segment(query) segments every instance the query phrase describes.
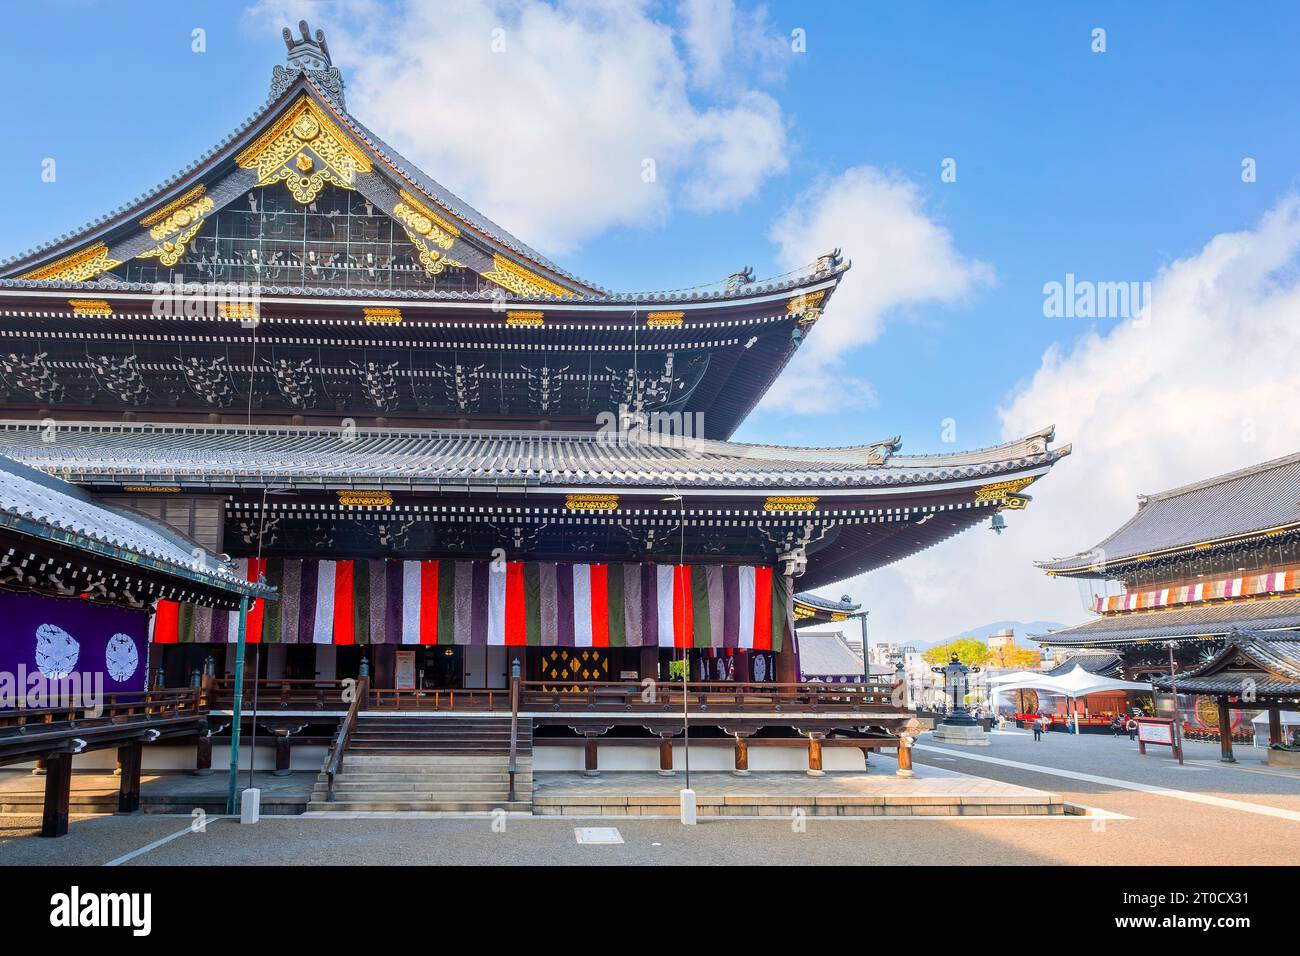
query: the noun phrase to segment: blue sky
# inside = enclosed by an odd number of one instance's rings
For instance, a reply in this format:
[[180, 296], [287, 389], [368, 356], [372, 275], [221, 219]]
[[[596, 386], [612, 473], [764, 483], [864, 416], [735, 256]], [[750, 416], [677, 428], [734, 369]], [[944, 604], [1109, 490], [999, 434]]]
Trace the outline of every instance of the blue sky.
[[[1122, 321], [1044, 318], [1042, 284], [1071, 274], [1100, 281], [1151, 281], [1175, 262], [1199, 256], [1215, 236], [1255, 229], [1295, 186], [1300, 154], [1294, 39], [1300, 9], [1289, 3], [773, 3], [737, 6], [767, 40], [787, 44], [791, 29], [806, 31], [807, 53], [774, 57], [732, 50], [732, 66], [714, 83], [688, 83], [686, 96], [702, 113], [737, 102], [737, 86], [771, 99], [786, 133], [779, 152], [785, 166], [755, 177], [746, 194], [721, 208], [671, 199], [637, 222], [598, 219], [555, 257], [576, 273], [616, 289], [672, 288], [723, 277], [744, 264], [764, 275], [783, 271], [772, 224], [794, 213], [802, 196], [850, 169], [868, 167], [911, 187], [918, 213], [948, 236], [964, 261], [979, 261], [996, 277], [945, 301], [903, 296], [879, 317], [880, 331], [837, 357], [845, 370], [869, 385], [875, 401], [798, 415], [775, 408], [746, 422], [737, 437], [804, 444], [846, 444], [901, 434], [910, 453], [951, 450], [940, 441], [941, 420], [954, 416], [963, 449], [1000, 442], [1014, 421], [1039, 424], [1062, 418], [1044, 385], [1030, 384], [1051, 349], [1069, 356], [1091, 332], [1112, 343]], [[7, 149], [0, 152], [8, 214], [0, 221], [0, 255], [8, 256], [77, 226], [144, 191], [222, 138], [262, 102], [284, 44], [273, 26], [279, 8], [324, 25], [349, 82], [349, 107], [382, 135], [418, 153], [436, 137], [441, 107], [430, 89], [428, 102], [413, 108], [366, 87], [384, 74], [368, 62], [363, 36], [389, 36], [408, 11], [384, 4], [264, 3], [252, 15], [238, 4], [52, 1], [7, 8], [0, 37], [0, 75], [9, 93]], [[1079, 476], [1105, 474], [1106, 497], [1067, 535], [1049, 515], [1037, 525], [1038, 542], [1014, 560], [1086, 548], [1132, 511], [1132, 496], [1295, 449], [1291, 427], [1269, 431], [1255, 448], [1234, 438], [1240, 415], [1223, 417], [1224, 437], [1188, 423], [1149, 422], [1137, 465], [1122, 444], [1094, 453], [1077, 442], [1122, 421], [1076, 423], [1076, 453], [1066, 466]], [[969, 624], [1016, 616], [1061, 616], [1061, 588], [1022, 576], [1023, 588], [1058, 588], [966, 614]], [[529, 241], [551, 250], [483, 201], [509, 187], [489, 182], [460, 184], [438, 168], [425, 168]], [[888, 247], [891, 236], [845, 236], [844, 254], [860, 263]], [[675, 4], [648, 4], [645, 18], [669, 31], [680, 31], [687, 13]], [[1203, 334], [1199, 325], [1160, 324], [1148, 341], [1152, 365], [1167, 353], [1155, 343], [1163, 335]], [[921, 629], [963, 626], [955, 611], [950, 617], [908, 617], [905, 608], [894, 613]], [[1044, 498], [1096, 483], [1052, 477], [1034, 490]], [[1203, 454], [1152, 454], [1150, 431], [1177, 450], [1204, 440]], [[1129, 413], [1138, 419], [1150, 411], [1149, 393], [1132, 392]], [[42, 159], [58, 160], [58, 182], [40, 181]], [[207, 53], [191, 53], [191, 29], [206, 29]], [[957, 183], [940, 182], [941, 161], [957, 160]], [[1257, 182], [1242, 183], [1241, 159], [1257, 161]], [[491, 144], [458, 144], [460, 165]], [[1091, 52], [1091, 30], [1106, 29], [1106, 52]], [[1294, 269], [1289, 238], [1282, 241], [1283, 273]], [[1251, 330], [1222, 328], [1221, 347]], [[384, 43], [376, 56], [402, 56]]]

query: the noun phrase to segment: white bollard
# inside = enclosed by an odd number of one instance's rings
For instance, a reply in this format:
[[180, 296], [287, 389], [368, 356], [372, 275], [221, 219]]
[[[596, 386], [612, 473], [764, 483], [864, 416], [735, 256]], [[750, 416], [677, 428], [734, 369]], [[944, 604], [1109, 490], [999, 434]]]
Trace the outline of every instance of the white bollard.
[[695, 791], [691, 789], [681, 789], [680, 794], [680, 816], [682, 825], [693, 826], [697, 824], [697, 808]]
[[242, 791], [241, 796], [241, 803], [240, 824], [255, 824], [259, 821], [260, 813], [260, 789], [254, 788], [249, 788]]

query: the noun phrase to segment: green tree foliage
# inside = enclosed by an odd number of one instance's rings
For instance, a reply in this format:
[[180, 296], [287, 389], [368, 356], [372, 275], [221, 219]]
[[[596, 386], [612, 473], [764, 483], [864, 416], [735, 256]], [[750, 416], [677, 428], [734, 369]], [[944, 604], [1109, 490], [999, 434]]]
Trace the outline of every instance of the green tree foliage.
[[991, 661], [992, 655], [986, 643], [974, 638], [960, 638], [925, 651], [922, 656], [924, 661], [933, 665], [942, 665], [948, 663], [954, 653], [962, 663], [971, 666], [983, 665]]

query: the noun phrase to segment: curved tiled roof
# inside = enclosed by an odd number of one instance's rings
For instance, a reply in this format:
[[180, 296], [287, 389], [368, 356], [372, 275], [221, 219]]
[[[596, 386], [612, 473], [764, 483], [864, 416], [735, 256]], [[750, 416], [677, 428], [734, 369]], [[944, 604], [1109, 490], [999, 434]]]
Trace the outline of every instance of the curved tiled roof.
[[[231, 163], [240, 149], [275, 118], [281, 108], [306, 90], [329, 107], [358, 141], [375, 154], [393, 174], [502, 249], [536, 265], [566, 281], [593, 291], [576, 290], [563, 301], [647, 305], [741, 299], [799, 289], [812, 281], [838, 277], [851, 266], [845, 261], [829, 271], [801, 270], [729, 290], [721, 283], [678, 290], [612, 293], [561, 268], [424, 173], [354, 117], [329, 93], [303, 73], [279, 96], [272, 99], [194, 161], [153, 188], [84, 225], [47, 242], [0, 261], [0, 273], [24, 272], [123, 228], [138, 228], [137, 219], [174, 198], [202, 179], [210, 179], [217, 166]], [[367, 298], [489, 301], [500, 299], [525, 301], [525, 297], [500, 289], [476, 292], [364, 289]], [[19, 279], [12, 276], [0, 279], [0, 288], [27, 289], [57, 288], [79, 291], [103, 291], [108, 287], [130, 291], [151, 291], [152, 284], [119, 282], [105, 276], [90, 282], [57, 282]], [[359, 290], [262, 286], [262, 295], [308, 295], [330, 298], [356, 295]]]
[[0, 524], [19, 533], [96, 552], [115, 559], [132, 562], [147, 558], [159, 563], [174, 576], [233, 593], [261, 593], [265, 590], [240, 578], [234, 570], [174, 532], [140, 515], [131, 514], [98, 502], [80, 488], [0, 455]]
[[43, 440], [41, 423], [0, 421], [0, 450], [38, 468], [82, 482], [101, 477], [140, 481], [167, 480], [212, 484], [240, 483], [259, 478], [314, 484], [333, 482], [403, 486], [454, 484], [549, 486], [807, 489], [900, 486], [988, 478], [1049, 466], [1069, 451], [1069, 446], [1027, 456], [1021, 443], [1009, 443], [1004, 460], [965, 464], [955, 455], [924, 467], [873, 458], [869, 451], [797, 449], [686, 439], [639, 440], [613, 434], [468, 430], [340, 429], [300, 426], [260, 427], [210, 425], [59, 423], [54, 441]]
[[1167, 688], [1176, 683], [1180, 693], [1212, 693], [1241, 694], [1245, 691], [1247, 679], [1252, 682], [1251, 690], [1255, 695], [1300, 695], [1300, 634], [1291, 639], [1248, 630], [1235, 629], [1228, 634], [1223, 648], [1209, 660], [1194, 668], [1173, 676], [1153, 676], [1150, 681], [1155, 687]]
[[1300, 454], [1294, 454], [1157, 494], [1139, 497], [1139, 511], [1127, 522], [1091, 550], [1065, 558], [1037, 563], [1048, 572], [1098, 574], [1105, 572], [1098, 559], [1111, 567], [1133, 558], [1165, 552], [1175, 552], [1203, 544], [1230, 540], [1300, 523]]
[[803, 678], [828, 676], [862, 678], [865, 674], [863, 658], [850, 648], [840, 632], [811, 632], [805, 631], [798, 634], [799, 669]]
[[847, 599], [847, 595], [838, 600], [824, 597], [810, 592], [795, 593], [795, 601], [824, 611], [852, 613], [856, 611], [861, 607], [861, 603], [855, 603]]
[[1108, 652], [1082, 650], [1072, 654], [1067, 660], [1044, 672], [1044, 676], [1052, 677], [1061, 676], [1080, 666], [1087, 672], [1101, 676], [1118, 678], [1122, 676], [1121, 672], [1123, 660], [1119, 654]]

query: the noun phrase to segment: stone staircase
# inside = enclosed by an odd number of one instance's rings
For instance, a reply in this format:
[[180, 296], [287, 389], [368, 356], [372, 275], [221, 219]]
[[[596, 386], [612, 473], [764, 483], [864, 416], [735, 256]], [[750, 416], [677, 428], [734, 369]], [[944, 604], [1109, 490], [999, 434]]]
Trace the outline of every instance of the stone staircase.
[[533, 787], [531, 721], [519, 721], [514, 801], [509, 800], [509, 718], [462, 716], [435, 717], [421, 716], [402, 717], [377, 714], [361, 714], [334, 787], [334, 799], [327, 802], [327, 776], [320, 773], [306, 812], [466, 812], [498, 809], [531, 812]]

